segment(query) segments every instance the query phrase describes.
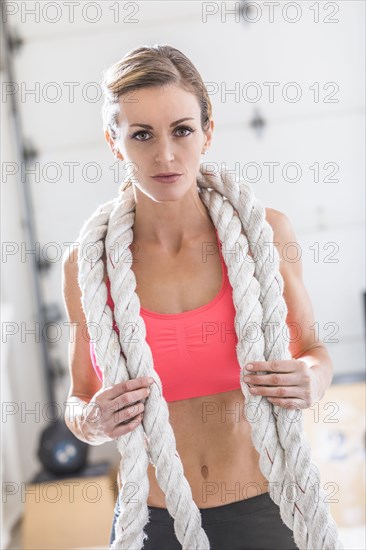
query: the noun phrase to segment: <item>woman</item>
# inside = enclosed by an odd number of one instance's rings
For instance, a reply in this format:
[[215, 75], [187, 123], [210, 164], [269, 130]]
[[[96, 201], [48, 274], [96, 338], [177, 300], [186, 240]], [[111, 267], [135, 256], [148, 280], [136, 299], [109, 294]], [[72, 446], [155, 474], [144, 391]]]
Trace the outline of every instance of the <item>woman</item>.
[[[106, 139], [115, 157], [133, 166], [135, 174], [128, 184], [133, 186], [136, 208], [133, 230], [133, 265], [142, 316], [154, 337], [148, 340], [154, 357], [154, 365], [163, 383], [163, 394], [169, 406], [169, 421], [173, 427], [178, 451], [212, 549], [238, 550], [251, 549], [296, 549], [293, 533], [281, 520], [278, 507], [269, 496], [267, 480], [259, 469], [258, 454], [251, 441], [251, 427], [243, 412], [244, 397], [239, 382], [233, 316], [232, 292], [215, 227], [198, 193], [196, 182], [201, 157], [210, 148], [214, 128], [209, 97], [199, 74], [190, 61], [177, 49], [165, 45], [137, 47], [106, 72], [103, 83], [106, 100], [103, 111]], [[281, 259], [280, 267], [285, 286], [284, 297], [286, 301], [291, 339], [289, 347], [293, 361], [254, 362], [253, 374], [244, 379], [253, 394], [265, 396], [271, 403], [288, 408], [308, 408], [323, 397], [332, 380], [332, 364], [324, 344], [313, 341], [313, 309], [303, 282], [301, 262], [285, 257], [286, 243], [297, 243], [292, 226], [287, 216], [277, 210], [266, 208], [266, 219], [273, 229], [274, 241]], [[129, 381], [120, 386], [102, 389], [101, 374], [92, 349], [79, 332], [71, 349], [71, 384], [69, 399], [81, 406], [66, 422], [77, 437], [92, 444], [100, 444], [130, 432], [138, 426], [144, 414], [144, 400], [149, 394], [149, 382], [146, 377]], [[166, 508], [165, 495], [158, 485], [153, 464], [148, 465], [148, 475], [150, 486], [148, 501], [150, 520], [144, 529], [148, 536], [143, 549], [182, 549], [174, 533], [173, 519]], [[86, 321], [80, 307], [81, 295], [77, 282], [77, 249], [64, 261], [64, 293], [69, 319], [81, 327]], [[92, 400], [104, 408], [110, 405], [110, 413], [94, 423], [82, 422], [81, 407]], [[198, 335], [195, 324], [225, 318], [224, 332]], [[124, 405], [116, 419], [111, 410], [117, 400]], [[115, 539], [115, 522], [119, 513], [117, 499], [110, 543]], [[255, 371], [273, 371], [260, 381]], [[114, 304], [109, 294], [108, 301], [113, 309]], [[203, 245], [208, 253], [202, 256]]]

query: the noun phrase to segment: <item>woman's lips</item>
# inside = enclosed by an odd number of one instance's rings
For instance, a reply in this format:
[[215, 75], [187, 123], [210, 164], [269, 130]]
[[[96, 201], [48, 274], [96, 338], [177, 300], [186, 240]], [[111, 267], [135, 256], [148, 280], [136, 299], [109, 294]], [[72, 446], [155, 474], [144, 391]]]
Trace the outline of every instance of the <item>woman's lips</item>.
[[164, 176], [154, 176], [153, 179], [160, 182], [165, 183], [173, 183], [178, 180], [181, 176], [181, 175], [176, 174], [178, 175]]

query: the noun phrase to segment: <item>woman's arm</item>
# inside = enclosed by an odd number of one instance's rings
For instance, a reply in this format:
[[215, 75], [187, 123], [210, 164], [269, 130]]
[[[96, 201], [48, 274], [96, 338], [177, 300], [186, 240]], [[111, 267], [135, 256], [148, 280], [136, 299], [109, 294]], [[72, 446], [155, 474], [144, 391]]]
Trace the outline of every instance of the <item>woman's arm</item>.
[[94, 443], [87, 433], [82, 431], [81, 421], [87, 410], [87, 406], [94, 395], [103, 385], [94, 371], [90, 355], [90, 341], [85, 316], [82, 309], [81, 294], [77, 279], [78, 271], [78, 249], [74, 248], [72, 252], [67, 254], [63, 260], [63, 276], [62, 283], [64, 304], [70, 325], [69, 356], [70, 386], [65, 409], [65, 423], [78, 439], [91, 444], [101, 444], [101, 442]]
[[[284, 297], [288, 311], [286, 322], [289, 328], [289, 350], [293, 358], [304, 361], [312, 370], [318, 381], [318, 393], [317, 400], [322, 399], [333, 379], [333, 365], [326, 347], [322, 341], [317, 340], [317, 333], [315, 329], [315, 322], [313, 308], [311, 301], [303, 280], [303, 270], [301, 258], [298, 252], [301, 248], [297, 241], [293, 227], [288, 217], [278, 210], [266, 208], [266, 218], [273, 230], [273, 239], [280, 257], [280, 272], [284, 281]], [[290, 242], [295, 246], [287, 246]]]

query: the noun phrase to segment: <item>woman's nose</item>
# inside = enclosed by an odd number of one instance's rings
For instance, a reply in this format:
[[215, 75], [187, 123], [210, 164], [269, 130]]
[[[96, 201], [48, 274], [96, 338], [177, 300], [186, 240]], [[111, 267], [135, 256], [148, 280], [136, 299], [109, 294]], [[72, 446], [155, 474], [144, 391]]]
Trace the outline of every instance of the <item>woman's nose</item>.
[[160, 140], [157, 146], [155, 158], [156, 161], [161, 163], [170, 161], [174, 159], [174, 157], [173, 144], [168, 140]]

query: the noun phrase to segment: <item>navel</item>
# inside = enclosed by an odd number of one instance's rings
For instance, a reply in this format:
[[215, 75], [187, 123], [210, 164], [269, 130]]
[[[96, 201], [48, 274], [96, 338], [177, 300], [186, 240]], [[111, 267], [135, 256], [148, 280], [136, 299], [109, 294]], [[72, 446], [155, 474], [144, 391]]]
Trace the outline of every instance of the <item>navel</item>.
[[208, 467], [205, 465], [204, 464], [201, 468], [201, 472], [203, 476], [203, 477], [207, 477], [208, 475]]

